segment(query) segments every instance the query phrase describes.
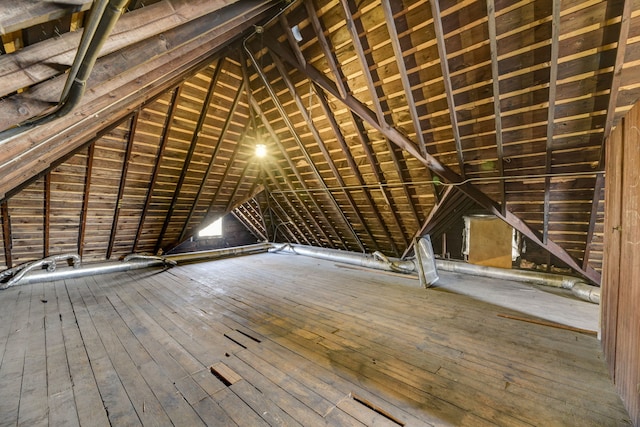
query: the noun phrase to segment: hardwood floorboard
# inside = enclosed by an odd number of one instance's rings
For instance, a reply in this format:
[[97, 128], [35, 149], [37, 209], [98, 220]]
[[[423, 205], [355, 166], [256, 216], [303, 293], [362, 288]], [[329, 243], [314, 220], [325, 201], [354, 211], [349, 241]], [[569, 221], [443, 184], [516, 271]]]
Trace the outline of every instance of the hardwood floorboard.
[[[265, 254], [181, 266], [165, 271], [149, 269], [49, 283], [19, 286], [0, 293], [0, 425], [71, 425], [360, 426], [584, 426], [629, 425], [628, 417], [607, 376], [598, 340], [590, 335], [497, 317], [499, 313], [521, 315], [516, 311], [455, 293], [417, 288], [414, 280], [362, 270], [336, 268], [334, 263], [288, 255]], [[562, 298], [549, 310], [562, 310]]]

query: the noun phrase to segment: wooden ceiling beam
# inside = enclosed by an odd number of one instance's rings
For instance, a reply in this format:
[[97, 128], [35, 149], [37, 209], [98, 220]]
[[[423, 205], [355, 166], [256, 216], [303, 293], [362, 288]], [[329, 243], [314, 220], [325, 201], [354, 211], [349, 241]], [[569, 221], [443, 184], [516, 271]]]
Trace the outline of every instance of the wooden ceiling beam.
[[[282, 61], [278, 57], [273, 57], [274, 62], [279, 73], [295, 102], [298, 109], [313, 137], [324, 158], [332, 172], [333, 176], [341, 187], [345, 186], [344, 181], [330, 155], [312, 119], [309, 115], [300, 96], [297, 92], [293, 83], [289, 77]], [[323, 185], [327, 192], [333, 201], [342, 218], [354, 237], [361, 251], [366, 253], [366, 248], [351, 223], [347, 218], [336, 200], [328, 189], [326, 184], [323, 179]], [[373, 237], [357, 207], [351, 195], [347, 190], [343, 190], [342, 192], [349, 203], [352, 212], [358, 219], [363, 229], [370, 239], [371, 243], [376, 241]], [[322, 178], [318, 171], [319, 178]]]
[[[497, 163], [498, 173], [502, 178], [504, 175], [504, 158], [501, 111], [499, 71], [496, 21], [495, 8], [495, 0], [487, 0], [488, 24], [491, 62], [492, 82], [493, 106], [495, 121], [496, 141]], [[506, 185], [505, 180], [500, 180], [499, 185], [502, 213], [506, 212], [507, 208], [506, 191]]]
[[[624, 0], [620, 13], [621, 19], [617, 44], [615, 62], [610, 87], [607, 114], [603, 136], [601, 152], [598, 168], [598, 171], [603, 172], [605, 165], [605, 150], [614, 122], [623, 66], [626, 54], [627, 41], [630, 27], [631, 15], [631, 0]], [[583, 268], [588, 268], [591, 252], [591, 245], [595, 230], [598, 214], [598, 209], [600, 202], [600, 198], [605, 182], [605, 178], [604, 173], [599, 173], [596, 177], [594, 188], [594, 192], [585, 247], [585, 254], [583, 258]]]
[[[363, 246], [347, 218], [331, 192], [328, 191], [325, 181], [315, 165], [298, 133], [290, 119], [280, 100], [270, 82], [251, 53], [247, 52], [251, 61], [277, 110], [305, 159], [309, 168], [324, 191], [324, 194], [329, 201], [333, 209], [341, 218], [349, 231], [355, 239], [358, 246]], [[285, 157], [297, 179], [304, 188], [308, 189], [306, 182], [302, 177], [298, 169], [291, 159], [287, 151], [279, 137], [273, 130], [268, 122], [265, 122], [266, 117], [262, 117], [263, 125], [271, 130], [269, 131], [280, 150]], [[344, 249], [349, 250], [349, 246], [329, 218], [321, 208], [314, 194], [308, 191], [308, 196], [314, 205], [337, 240], [339, 240]]]
[[596, 283], [600, 282], [600, 274], [592, 268], [583, 269], [577, 262], [566, 250], [550, 239], [544, 242], [538, 232], [532, 229], [520, 218], [508, 210], [503, 214], [496, 202], [471, 183], [464, 182], [461, 176], [447, 166], [441, 163], [431, 155], [425, 157], [416, 149], [415, 144], [404, 135], [388, 123], [378, 123], [374, 112], [351, 95], [341, 99], [337, 86], [321, 72], [308, 64], [304, 66], [300, 65], [294, 55], [289, 52], [268, 36], [265, 41], [270, 51], [316, 82], [322, 88], [336, 98], [375, 129], [412, 155], [448, 183], [455, 183], [458, 187], [462, 191], [478, 204], [522, 233], [533, 242], [551, 253], [579, 273]]
[[86, 229], [86, 223], [88, 212], [88, 206], [90, 193], [93, 164], [95, 148], [95, 140], [88, 146], [87, 159], [85, 170], [85, 180], [84, 185], [83, 200], [79, 224], [78, 241], [77, 239], [78, 254], [81, 258], [83, 254]]
[[47, 172], [44, 177], [44, 197], [43, 206], [44, 210], [43, 215], [44, 215], [43, 238], [43, 258], [49, 257], [50, 235], [50, 228], [51, 206], [51, 176], [50, 172]]
[[197, 146], [204, 123], [207, 117], [207, 113], [210, 107], [212, 97], [220, 75], [221, 68], [220, 66], [221, 60], [218, 61], [208, 87], [195, 127], [193, 131], [189, 147], [184, 160], [182, 169], [172, 197], [172, 200], [170, 204], [153, 253], [158, 253], [167, 230], [178, 202], [179, 197], [185, 180], [190, 168], [193, 155]]
[[[273, 3], [266, 1], [247, 1], [231, 4], [208, 22], [209, 28], [176, 49], [158, 55], [131, 70], [119, 74], [92, 88], [86, 92], [79, 106], [70, 114], [47, 124], [27, 131], [3, 142], [3, 151], [0, 155], [0, 175], [4, 177], [0, 182], [0, 199], [13, 188], [41, 172], [58, 159], [73, 151], [91, 139], [104, 127], [121, 120], [146, 100], [179, 84], [189, 75], [209, 64], [223, 46], [272, 12]], [[118, 60], [116, 65], [121, 66], [129, 61]], [[9, 104], [6, 98], [2, 104]], [[156, 45], [161, 41], [154, 39]], [[0, 113], [0, 120], [5, 117]]]
[[[371, 195], [370, 189], [365, 187], [366, 183], [359, 169], [341, 130], [331, 109], [324, 93], [314, 82], [310, 80], [314, 86], [314, 92], [318, 98], [323, 111], [340, 146], [352, 173], [355, 177], [359, 186], [362, 186], [362, 193], [365, 199], [366, 204], [369, 209], [368, 214], [373, 216], [381, 228], [385, 236], [386, 241], [392, 245], [393, 252], [397, 254], [398, 250], [387, 226], [380, 214]], [[372, 244], [375, 250], [380, 250], [377, 239], [374, 239]], [[363, 217], [362, 222], [367, 220]], [[340, 186], [344, 186], [344, 180], [343, 182]]]
[[[252, 108], [256, 111], [260, 118], [263, 125], [275, 143], [283, 157], [294, 174], [300, 185], [306, 193], [319, 216], [341, 243], [345, 250], [349, 248], [339, 235], [330, 220], [313, 195], [306, 182], [300, 174], [297, 168], [283, 144], [262, 110], [256, 99], [252, 95], [251, 102]], [[290, 190], [292, 190], [294, 195], [307, 214], [307, 217], [311, 219], [318, 230], [323, 236], [328, 245], [334, 246], [333, 240], [320, 225], [305, 203], [301, 199], [295, 187], [288, 177], [284, 170], [277, 161], [273, 163], [278, 173], [282, 176]]]
[[[236, 110], [245, 85], [241, 84], [236, 92], [230, 108], [229, 113], [221, 130], [220, 134], [212, 152], [211, 157], [195, 198], [181, 232], [177, 244], [181, 243], [187, 236], [190, 223], [196, 210], [210, 175], [216, 163], [217, 156], [223, 141], [232, 122], [232, 118]], [[239, 139], [234, 151], [227, 165], [227, 168], [221, 182], [226, 178], [226, 173], [233, 163], [239, 147], [240, 147], [246, 132], [246, 127]], [[219, 185], [205, 214], [210, 210], [217, 196], [220, 187]], [[221, 58], [216, 67], [221, 69], [224, 58]]]
[[[552, 31], [551, 40], [550, 75], [548, 97], [548, 108], [546, 138], [545, 174], [550, 174], [552, 170], [553, 139], [555, 127], [555, 113], [557, 86], [559, 47], [560, 19], [561, 0], [553, 0], [552, 7]], [[543, 227], [542, 239], [545, 244], [548, 239], [549, 229], [550, 205], [551, 177], [547, 176], [545, 179]]]
[[177, 109], [177, 101], [180, 96], [183, 86], [181, 85], [174, 89], [169, 105], [169, 110], [166, 115], [160, 145], [156, 155], [156, 159], [150, 182], [145, 199], [145, 201], [138, 225], [136, 234], [132, 248], [132, 252], [135, 253], [140, 239], [148, 211], [150, 207], [160, 169], [160, 165], [169, 139], [169, 130]]
[[[314, 245], [299, 228], [295, 222], [288, 215], [286, 210], [282, 208], [282, 207], [275, 197], [271, 195], [271, 199], [275, 204], [275, 205], [284, 215], [286, 220], [284, 221], [278, 212], [274, 209], [271, 210], [276, 216], [279, 222], [275, 227], [274, 231], [273, 240], [275, 242], [277, 242], [277, 233], [279, 229], [282, 225], [292, 239], [297, 243], [301, 243], [304, 241], [308, 245]], [[297, 231], [299, 235], [302, 239], [296, 236], [290, 229], [288, 225], [291, 225]], [[288, 199], [284, 198], [288, 203], [289, 203]]]
[[131, 117], [131, 121], [122, 168], [120, 176], [120, 183], [115, 207], [110, 235], [106, 255], [107, 260], [111, 258], [117, 230], [120, 213], [122, 205], [126, 182], [128, 167], [133, 149], [134, 141], [139, 115], [139, 110], [136, 110]]
[[[320, 88], [313, 80], [309, 79], [313, 84], [315, 92], [340, 146], [352, 172], [358, 181], [359, 185], [363, 187], [363, 193], [367, 203], [385, 235], [386, 241], [390, 243], [393, 253], [399, 256], [399, 251], [394, 240], [371, 195], [370, 189], [364, 187], [366, 183], [346, 141], [324, 94]], [[326, 60], [336, 80], [336, 85], [341, 96], [347, 96], [350, 92], [332, 49], [330, 41], [326, 38], [321, 24], [316, 14], [311, 0], [305, 0], [305, 5], [314, 30], [322, 48]], [[350, 110], [349, 115], [354, 127], [358, 132], [358, 136], [371, 167], [379, 182], [378, 171], [375, 166], [377, 163], [364, 136], [360, 131], [361, 127], [358, 123], [358, 117]], [[401, 230], [400, 224], [397, 217], [393, 215], [395, 225]], [[382, 187], [383, 196], [387, 199], [386, 189]]]
[[[390, 111], [386, 101], [380, 101], [385, 98], [377, 68], [370, 65], [375, 59], [365, 53], [371, 51], [368, 40], [365, 36], [361, 38], [360, 34], [366, 33], [361, 19], [354, 19], [352, 15], [359, 10], [354, 0], [341, 0], [347, 24], [357, 56], [360, 62], [361, 66], [379, 123], [386, 123], [385, 113]], [[401, 149], [385, 138], [386, 144], [400, 182], [406, 182], [410, 181], [404, 172], [406, 165]], [[407, 186], [403, 186], [402, 190], [415, 222], [418, 226], [421, 222], [412, 196]], [[397, 218], [399, 229], [406, 247], [409, 244], [402, 222]], [[384, 172], [380, 169], [378, 182], [383, 185], [387, 183]], [[386, 200], [393, 205], [393, 195], [385, 190], [384, 195]], [[379, 168], [378, 162], [373, 163]], [[366, 135], [361, 130], [361, 135]]]
[[11, 268], [13, 267], [12, 254], [12, 238], [11, 231], [10, 218], [8, 208], [8, 201], [4, 200], [0, 205], [0, 212], [2, 223], [3, 238], [4, 254], [5, 262], [7, 269]]
[[459, 128], [455, 102], [447, 54], [444, 31], [441, 19], [440, 5], [438, 0], [428, 1], [430, 2], [437, 47], [440, 59], [441, 70], [443, 79], [449, 114], [456, 151], [460, 171], [460, 175], [464, 180], [466, 176], [464, 168], [464, 157]]
[[264, 241], [268, 241], [264, 234], [261, 230], [257, 229], [253, 221], [245, 217], [241, 210], [239, 210], [243, 207], [240, 207], [230, 213], [243, 224], [254, 236], [259, 238]]
[[[296, 208], [286, 195], [278, 181], [270, 168], [264, 168], [273, 186], [274, 186], [288, 206], [289, 209], [284, 209], [277, 199], [273, 196], [273, 192], [271, 192], [271, 200], [273, 200], [278, 208], [283, 212], [287, 220], [286, 222], [290, 222], [304, 240], [308, 245], [323, 246], [317, 234], [306, 221], [304, 216], [301, 215], [300, 210]], [[309, 214], [305, 204], [297, 195], [297, 193], [293, 193], [296, 198], [298, 203], [306, 213], [309, 222], [315, 225], [316, 229], [319, 227], [313, 216]], [[298, 224], [298, 222], [294, 221], [288, 213], [289, 212], [294, 213], [298, 218], [299, 223], [307, 229], [307, 234], [303, 233]], [[283, 181], [288, 182], [285, 176]], [[288, 185], [291, 190], [293, 188], [289, 185]]]

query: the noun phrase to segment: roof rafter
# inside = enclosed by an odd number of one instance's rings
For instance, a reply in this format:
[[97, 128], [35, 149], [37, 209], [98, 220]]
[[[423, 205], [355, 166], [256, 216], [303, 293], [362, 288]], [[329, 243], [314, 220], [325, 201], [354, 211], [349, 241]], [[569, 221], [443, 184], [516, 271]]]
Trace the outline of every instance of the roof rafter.
[[8, 209], [8, 201], [4, 200], [0, 205], [0, 214], [2, 222], [3, 240], [5, 263], [8, 269], [13, 266], [11, 249], [12, 243], [11, 231], [10, 220]]
[[85, 171], [85, 176], [83, 200], [79, 225], [79, 230], [77, 244], [79, 257], [82, 257], [84, 248], [84, 244], [86, 228], [86, 223], [88, 211], [88, 206], [91, 183], [91, 179], [92, 173], [95, 148], [95, 140], [88, 145], [87, 159]]
[[431, 155], [425, 157], [415, 148], [415, 144], [403, 134], [387, 123], [377, 123], [375, 113], [351, 95], [341, 98], [335, 84], [324, 76], [324, 74], [308, 64], [304, 66], [298, 63], [295, 56], [283, 49], [281, 45], [270, 38], [264, 38], [270, 51], [277, 55], [316, 82], [325, 90], [341, 101], [346, 106], [377, 130], [382, 133], [393, 142], [415, 157], [448, 183], [456, 183], [461, 190], [480, 205], [519, 231], [535, 243], [548, 251], [575, 270], [596, 283], [600, 282], [600, 274], [591, 268], [583, 269], [571, 255], [563, 248], [549, 239], [543, 243], [541, 236], [527, 225], [524, 221], [508, 210], [503, 214], [496, 202], [472, 184], [463, 181], [462, 177], [447, 166], [441, 163]]
[[[606, 144], [610, 135], [614, 122], [622, 71], [625, 57], [631, 18], [631, 0], [625, 0], [622, 6], [620, 27], [616, 49], [616, 54], [610, 87], [606, 120], [603, 135], [602, 146], [598, 168], [599, 172], [604, 170], [605, 152]], [[603, 173], [599, 173], [596, 177], [588, 228], [583, 261], [583, 268], [586, 268], [589, 264], [591, 252], [591, 245], [596, 225], [600, 198], [605, 182], [605, 177]]]
[[[552, 7], [552, 27], [550, 67], [549, 92], [548, 95], [548, 108], [546, 136], [545, 174], [550, 174], [552, 169], [552, 162], [553, 140], [555, 125], [555, 114], [558, 70], [559, 44], [560, 18], [560, 0], [553, 0]], [[550, 205], [550, 197], [551, 177], [545, 177], [544, 201], [543, 228], [542, 240], [546, 243], [548, 239], [549, 229]]]
[[129, 162], [133, 149], [133, 142], [137, 126], [139, 115], [139, 110], [136, 110], [133, 115], [129, 131], [120, 179], [120, 183], [113, 218], [109, 241], [108, 245], [106, 258], [110, 260], [116, 235], [119, 217], [122, 205], [122, 201], [124, 193]]
[[[487, 0], [488, 25], [490, 48], [492, 78], [493, 100], [494, 113], [495, 117], [496, 146], [498, 165], [498, 170], [500, 177], [504, 176], [504, 158], [501, 111], [499, 71], [496, 22], [495, 9], [495, 0]], [[506, 184], [504, 180], [499, 181], [501, 200], [501, 206], [503, 214], [507, 210], [506, 189]]]
[[203, 125], [207, 117], [214, 91], [219, 79], [221, 69], [220, 65], [222, 60], [219, 60], [215, 68], [214, 73], [210, 81], [206, 95], [201, 108], [195, 128], [194, 128], [191, 140], [183, 165], [182, 170], [175, 188], [171, 203], [165, 217], [163, 225], [153, 252], [157, 253], [160, 248], [174, 211], [177, 205], [178, 199], [182, 190], [182, 186], [186, 178], [192, 158], [199, 140]]
[[440, 8], [438, 0], [429, 1], [431, 8], [437, 47], [439, 55], [442, 74], [452, 130], [460, 172], [460, 176], [465, 180], [464, 158], [457, 115], [452, 83], [450, 73], [443, 27], [442, 25]]
[[[353, 0], [341, 0], [347, 22], [347, 29], [349, 30], [355, 50], [361, 66], [379, 123], [386, 123], [385, 114], [389, 109], [386, 101], [381, 101], [384, 95], [377, 69], [371, 67], [369, 62], [373, 62], [373, 57], [370, 61], [366, 52], [371, 50], [367, 38], [361, 38], [359, 34], [365, 32], [361, 19], [354, 19], [353, 15], [358, 9]], [[386, 144], [400, 182], [407, 182], [408, 180], [404, 172], [405, 160], [401, 150], [386, 138], [385, 139]], [[406, 199], [414, 221], [419, 225], [420, 219], [412, 196], [407, 186], [402, 186], [402, 190]], [[402, 222], [398, 220], [400, 227], [400, 231], [405, 242], [405, 247], [409, 244], [402, 226]], [[393, 198], [392, 193], [384, 191], [385, 198], [391, 205]], [[380, 176], [383, 179], [377, 181], [381, 184], [386, 184], [385, 174], [380, 170]], [[361, 134], [365, 135], [363, 131]]]

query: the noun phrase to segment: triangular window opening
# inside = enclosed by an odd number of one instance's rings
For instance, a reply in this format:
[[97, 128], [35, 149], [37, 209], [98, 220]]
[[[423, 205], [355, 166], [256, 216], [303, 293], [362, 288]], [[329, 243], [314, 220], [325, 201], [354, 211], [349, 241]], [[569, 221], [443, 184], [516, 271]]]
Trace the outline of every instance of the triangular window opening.
[[198, 237], [222, 237], [222, 222], [223, 218], [221, 217], [199, 231]]

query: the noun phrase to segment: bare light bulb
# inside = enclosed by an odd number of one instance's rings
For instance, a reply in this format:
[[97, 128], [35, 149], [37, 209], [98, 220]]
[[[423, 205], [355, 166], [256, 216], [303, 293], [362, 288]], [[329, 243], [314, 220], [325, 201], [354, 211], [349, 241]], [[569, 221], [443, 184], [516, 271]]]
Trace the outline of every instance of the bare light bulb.
[[255, 148], [255, 155], [258, 157], [262, 158], [266, 156], [267, 154], [267, 149], [266, 145], [262, 144], [257, 144]]

